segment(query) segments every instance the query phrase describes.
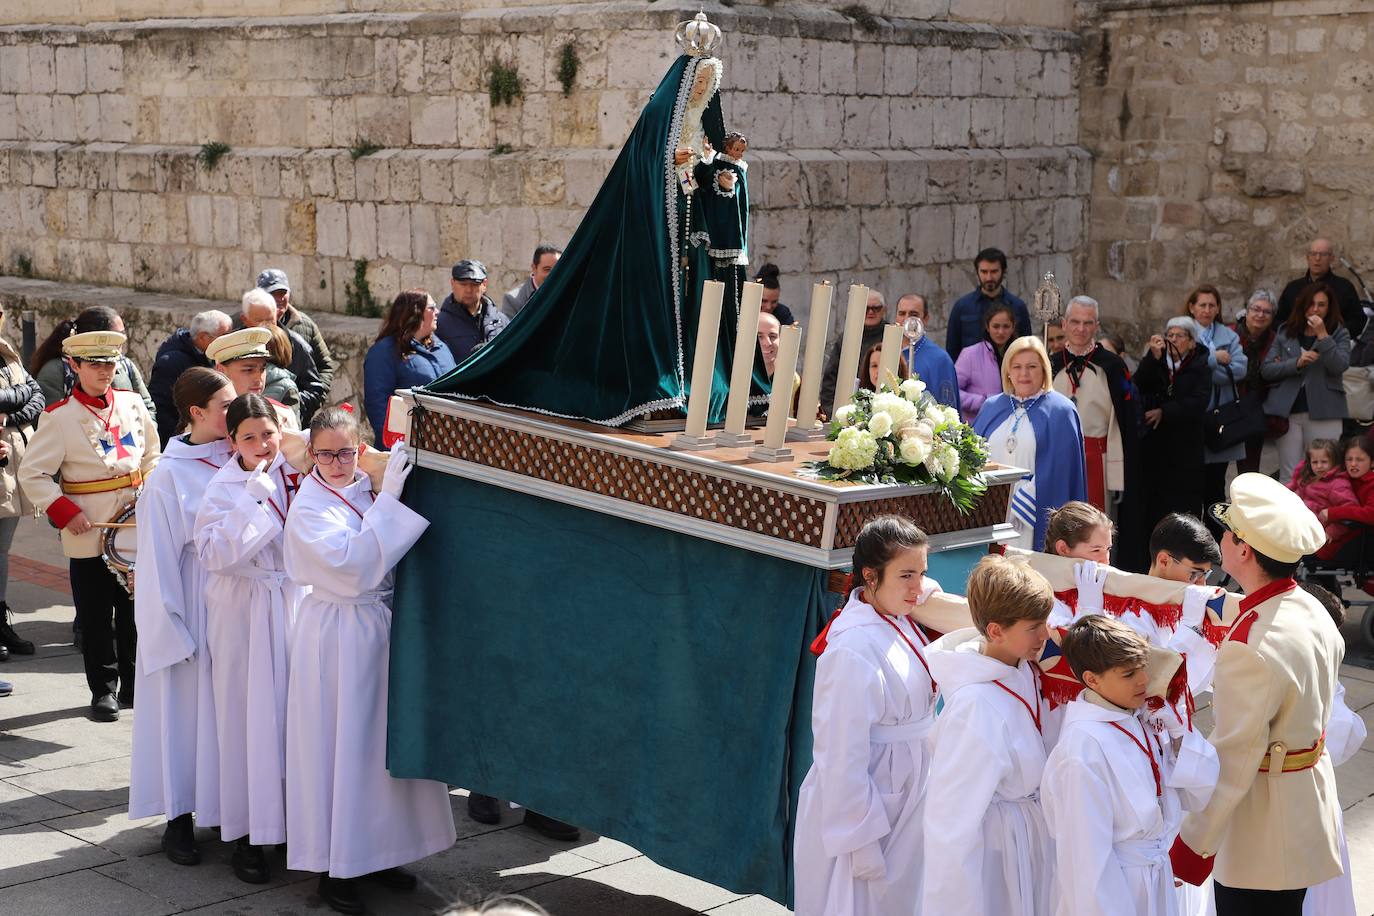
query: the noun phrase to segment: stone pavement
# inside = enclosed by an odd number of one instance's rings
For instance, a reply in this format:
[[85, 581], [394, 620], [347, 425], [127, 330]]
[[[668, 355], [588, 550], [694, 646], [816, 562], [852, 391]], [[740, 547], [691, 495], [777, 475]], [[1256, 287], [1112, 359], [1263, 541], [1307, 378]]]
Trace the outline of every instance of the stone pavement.
[[[36, 657], [13, 657], [0, 668], [15, 685], [14, 695], [0, 700], [0, 913], [17, 916], [118, 916], [156, 916], [183, 913], [259, 916], [332, 912], [316, 897], [313, 875], [286, 871], [280, 851], [271, 856], [275, 879], [263, 887], [239, 883], [228, 869], [226, 847], [208, 830], [199, 834], [204, 861], [198, 868], [175, 867], [158, 851], [162, 825], [157, 819], [131, 823], [126, 814], [133, 711], [114, 724], [94, 724], [84, 716], [89, 701], [79, 656], [70, 644], [71, 602], [57, 540], [45, 523], [23, 521], [12, 552], [9, 597], [20, 631], [40, 645]], [[476, 902], [496, 894], [522, 893], [558, 916], [675, 916], [698, 913], [744, 916], [786, 913], [782, 907], [758, 897], [745, 897], [662, 868], [619, 841], [589, 836], [574, 844], [556, 843], [518, 825], [519, 812], [509, 812], [503, 825], [491, 827], [468, 820], [462, 790], [453, 791], [459, 838], [454, 848], [416, 864], [422, 886], [409, 895], [366, 886], [362, 892], [371, 914], [421, 916], [454, 901]], [[1374, 861], [1374, 750], [1366, 749], [1337, 773], [1354, 863]], [[1342, 670], [1349, 703], [1374, 727], [1374, 670], [1348, 665]], [[1374, 872], [1355, 870], [1359, 913], [1374, 913]], [[1350, 658], [1374, 666], [1366, 648], [1351, 643]]]

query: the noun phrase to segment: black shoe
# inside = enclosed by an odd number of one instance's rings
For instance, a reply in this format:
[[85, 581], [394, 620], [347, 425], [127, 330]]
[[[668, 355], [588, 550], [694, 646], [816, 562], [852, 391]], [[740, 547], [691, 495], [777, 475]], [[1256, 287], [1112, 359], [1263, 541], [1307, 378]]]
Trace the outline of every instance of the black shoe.
[[193, 817], [191, 813], [185, 813], [169, 821], [162, 837], [161, 846], [168, 859], [175, 864], [186, 866], [199, 865], [201, 858], [194, 837]]
[[498, 800], [491, 796], [471, 792], [468, 797], [468, 816], [479, 823], [490, 824], [498, 824], [501, 819], [500, 809]]
[[11, 683], [4, 681], [0, 681], [0, 697], [4, 697], [8, 696], [12, 693], [13, 687]]
[[348, 914], [361, 914], [365, 912], [364, 907], [358, 895], [356, 879], [335, 879], [326, 874], [320, 876], [318, 892], [321, 899], [337, 912]]
[[134, 709], [134, 691], [132, 687], [120, 690], [117, 697], [121, 709]]
[[35, 653], [34, 642], [20, 638], [11, 626], [11, 610], [6, 602], [0, 602], [0, 645], [4, 646], [8, 652], [20, 655], [31, 655]]
[[119, 720], [120, 710], [119, 704], [113, 694], [105, 694], [91, 702], [91, 718], [96, 721], [103, 722], [112, 722]]
[[231, 858], [231, 863], [235, 875], [243, 882], [253, 884], [264, 884], [270, 880], [270, 874], [264, 852], [263, 847], [250, 844], [246, 837], [239, 839]]
[[370, 881], [391, 889], [400, 890], [412, 890], [416, 888], [418, 882], [414, 874], [400, 867], [393, 867], [361, 876], [363, 880]]
[[561, 841], [574, 841], [580, 839], [580, 831], [577, 827], [544, 815], [526, 808], [523, 824], [549, 838]]

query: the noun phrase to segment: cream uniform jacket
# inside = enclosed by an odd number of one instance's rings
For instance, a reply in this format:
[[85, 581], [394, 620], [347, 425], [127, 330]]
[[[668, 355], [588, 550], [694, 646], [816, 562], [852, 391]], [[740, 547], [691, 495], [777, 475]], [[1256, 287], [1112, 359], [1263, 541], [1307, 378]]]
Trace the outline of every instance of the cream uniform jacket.
[[[93, 523], [111, 520], [137, 493], [143, 476], [152, 470], [161, 455], [156, 426], [138, 393], [111, 388], [105, 398], [92, 398], [77, 387], [69, 397], [48, 407], [19, 467], [19, 481], [30, 501], [60, 528], [64, 554], [70, 558], [88, 558], [100, 555], [100, 528], [76, 537], [64, 527], [80, 511]], [[84, 494], [64, 493], [64, 485], [122, 477], [136, 472], [130, 485], [104, 492]]]
[[1263, 890], [1309, 888], [1341, 874], [1339, 805], [1330, 753], [1309, 753], [1324, 734], [1332, 713], [1344, 642], [1323, 606], [1288, 579], [1274, 582], [1244, 599], [1240, 616], [1220, 647], [1213, 686], [1216, 726], [1210, 738], [1221, 761], [1220, 779], [1208, 807], [1185, 818], [1180, 837], [1196, 854], [1215, 855], [1214, 876], [1227, 887]]

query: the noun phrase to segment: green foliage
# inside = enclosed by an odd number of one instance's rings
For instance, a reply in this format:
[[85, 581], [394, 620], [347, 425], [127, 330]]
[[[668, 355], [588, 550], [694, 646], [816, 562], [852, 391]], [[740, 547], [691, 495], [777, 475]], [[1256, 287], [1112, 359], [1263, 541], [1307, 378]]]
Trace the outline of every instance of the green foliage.
[[560, 53], [560, 59], [558, 71], [558, 78], [562, 87], [564, 96], [570, 95], [578, 72], [580, 62], [577, 54], [575, 44], [571, 41], [567, 41], [563, 46]]
[[222, 158], [232, 150], [231, 145], [218, 141], [203, 143], [196, 158], [207, 171], [213, 171], [217, 166]]
[[840, 9], [841, 13], [855, 22], [858, 27], [867, 32], [878, 32], [881, 27], [880, 19], [859, 3], [852, 3]]
[[354, 282], [345, 284], [345, 313], [367, 317], [380, 317], [382, 313], [381, 305], [377, 302], [372, 293], [366, 275], [368, 264], [367, 259], [357, 259], [354, 263]]
[[512, 152], [513, 148], [511, 144], [502, 142], [503, 143], [497, 143], [492, 149], [491, 156], [499, 156], [508, 154]]
[[361, 138], [350, 149], [350, 156], [354, 161], [377, 152], [384, 148], [382, 145], [365, 138]]
[[31, 259], [28, 255], [20, 253], [16, 257], [16, 265], [20, 277], [29, 278], [33, 276], [33, 264]]
[[523, 98], [523, 89], [521, 80], [515, 67], [496, 62], [493, 66], [489, 79], [489, 94], [492, 107], [512, 104], [517, 98]]

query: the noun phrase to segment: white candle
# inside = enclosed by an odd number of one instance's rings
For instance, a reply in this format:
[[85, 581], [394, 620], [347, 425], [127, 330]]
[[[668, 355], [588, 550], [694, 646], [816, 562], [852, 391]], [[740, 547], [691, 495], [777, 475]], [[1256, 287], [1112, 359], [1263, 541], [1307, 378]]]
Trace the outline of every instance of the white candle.
[[876, 382], [880, 386], [888, 381], [889, 373], [895, 377], [898, 372], [902, 334], [902, 329], [900, 325], [890, 324], [884, 327], [878, 377]]
[[808, 430], [816, 428], [820, 389], [824, 368], [823, 361], [833, 293], [833, 286], [828, 281], [814, 285], [807, 330], [805, 354], [797, 412], [798, 428]]
[[687, 412], [686, 435], [698, 439], [705, 436], [708, 412], [711, 398], [719, 324], [724, 291], [724, 283], [708, 279], [704, 283], [696, 338]]
[[724, 431], [727, 438], [743, 437], [758, 333], [758, 321], [763, 285], [755, 282], [745, 282], [739, 309], [739, 316]]
[[830, 418], [834, 417], [839, 408], [849, 403], [855, 387], [869, 289], [861, 284], [853, 284], [850, 288], [846, 320], [844, 328], [833, 403]]
[[772, 391], [770, 396], [768, 416], [764, 439], [765, 448], [778, 449], [783, 446], [792, 397], [794, 379], [801, 335], [800, 327], [788, 325], [781, 328], [777, 355], [775, 361]]

